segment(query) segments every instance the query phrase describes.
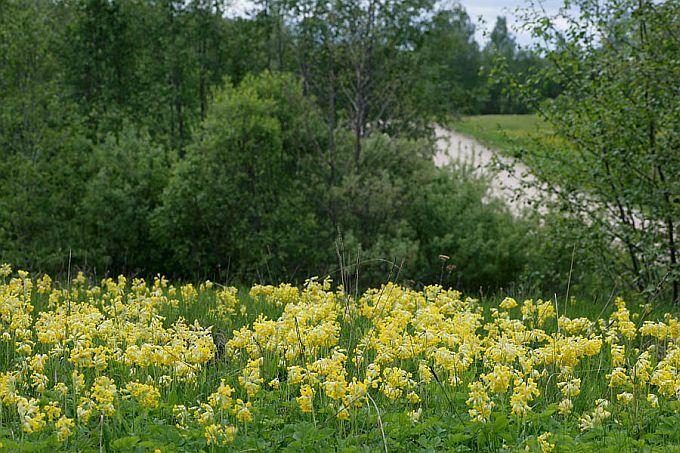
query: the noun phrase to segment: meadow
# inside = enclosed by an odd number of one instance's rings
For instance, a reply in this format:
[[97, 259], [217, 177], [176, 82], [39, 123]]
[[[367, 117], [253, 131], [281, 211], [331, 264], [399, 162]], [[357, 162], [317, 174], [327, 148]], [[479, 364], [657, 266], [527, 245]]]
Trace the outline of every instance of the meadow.
[[559, 139], [553, 132], [549, 124], [536, 114], [493, 114], [491, 115], [483, 115], [465, 116], [447, 121], [448, 127], [476, 139], [488, 147], [519, 158], [521, 150], [536, 150], [548, 148], [554, 150]]
[[630, 305], [618, 297], [596, 307], [586, 301], [500, 298], [475, 299], [437, 285], [414, 289], [391, 283], [357, 294], [327, 279], [311, 278], [300, 288], [287, 284], [239, 288], [210, 283], [174, 285], [160, 275], [151, 281], [121, 277], [94, 284], [81, 274], [58, 285], [47, 275], [33, 276], [4, 264], [0, 269], [0, 322], [3, 326], [0, 359], [0, 440], [3, 451], [114, 451], [145, 452], [248, 451], [672, 451], [679, 449], [680, 395], [680, 323], [674, 315], [653, 310], [651, 305]]
[[[499, 17], [481, 42], [476, 22], [461, 3], [429, 0], [255, 1], [243, 12], [239, 1], [0, 0], [0, 264], [0, 292], [0, 452], [238, 452], [680, 451], [680, 253], [678, 235], [680, 212], [680, 118], [678, 106], [680, 2], [667, 0], [564, 0], [554, 15], [537, 1], [515, 11], [515, 18]], [[438, 165], [441, 146], [462, 155], [463, 145], [436, 140], [434, 124], [468, 134], [517, 163], [485, 153], [495, 166], [518, 177], [512, 186], [502, 173], [481, 175], [464, 164]], [[531, 34], [532, 45], [517, 45], [511, 24]], [[521, 212], [508, 202], [531, 195]]]

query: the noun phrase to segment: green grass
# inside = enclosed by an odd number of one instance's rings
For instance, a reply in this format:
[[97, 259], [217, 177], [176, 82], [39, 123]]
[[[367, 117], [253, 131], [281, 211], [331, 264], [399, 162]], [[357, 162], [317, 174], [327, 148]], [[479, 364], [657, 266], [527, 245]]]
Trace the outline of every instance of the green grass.
[[[364, 303], [313, 285], [288, 299], [286, 309], [272, 293], [251, 294], [249, 288], [241, 287], [233, 299], [220, 296], [221, 284], [153, 288], [134, 280], [122, 289], [108, 284], [102, 289], [86, 283], [84, 277], [49, 293], [26, 291], [27, 285], [0, 279], [1, 327], [11, 312], [14, 322], [22, 312], [34, 330], [36, 341], [31, 356], [45, 357], [44, 373], [50, 380], [43, 391], [32, 386], [32, 359], [15, 351], [15, 341], [0, 342], [0, 396], [11, 397], [15, 391], [42, 407], [54, 400], [75, 423], [72, 434], [64, 441], [57, 440], [54, 420], [34, 433], [23, 432], [17, 403], [5, 404], [0, 412], [0, 451], [74, 451], [163, 452], [280, 451], [480, 451], [541, 451], [537, 436], [549, 431], [558, 451], [668, 450], [680, 441], [680, 434], [673, 428], [680, 422], [677, 401], [663, 401], [660, 409], [652, 409], [644, 401], [648, 388], [636, 390], [640, 397], [635, 407], [624, 408], [615, 397], [622, 389], [609, 389], [605, 373], [612, 368], [606, 344], [594, 357], [583, 357], [573, 368], [573, 374], [582, 379], [581, 394], [574, 399], [575, 413], [565, 417], [555, 411], [562, 397], [556, 385], [562, 370], [551, 364], [535, 364], [541, 389], [524, 418], [510, 413], [511, 392], [494, 396], [496, 406], [486, 424], [469, 417], [468, 386], [493, 365], [484, 349], [459, 376], [463, 383], [452, 386], [449, 371], [434, 362], [434, 351], [421, 351], [412, 357], [395, 355], [381, 364], [413, 373], [413, 389], [422, 398], [419, 403], [388, 397], [376, 387], [370, 392], [372, 398], [353, 410], [349, 420], [337, 419], [339, 405], [318, 386], [312, 413], [303, 413], [298, 403], [300, 384], [291, 381], [291, 365], [309, 367], [320, 359], [331, 359], [337, 346], [349, 356], [341, 368], [345, 379], [366, 377], [368, 363], [376, 362], [378, 350], [370, 344], [392, 344], [390, 329], [401, 329], [400, 334], [419, 336], [414, 323], [407, 330], [391, 323], [408, 310], [412, 318], [425, 320], [433, 303], [397, 288], [373, 292], [377, 315], [374, 319], [363, 311]], [[217, 348], [213, 359], [195, 367], [195, 379], [174, 378], [165, 385], [162, 377], [175, 375], [171, 368], [159, 364], [125, 365], [121, 354], [133, 345], [164, 343], [180, 318], [209, 327]], [[466, 310], [481, 311], [484, 320], [474, 330], [474, 338], [489, 342], [486, 349], [498, 344], [500, 326], [509, 333], [534, 325], [535, 313], [524, 320], [520, 307], [510, 308], [505, 321], [494, 314], [505, 294], [515, 297], [521, 306], [524, 299], [522, 291], [486, 295], [449, 313], [431, 311], [448, 327], [444, 329], [433, 323], [431, 328], [444, 332], [454, 327], [450, 318]], [[203, 423], [190, 414], [180, 430], [175, 405], [184, 405], [192, 415], [224, 381], [235, 389], [234, 397], [252, 402], [253, 421], [247, 423], [237, 420], [230, 407], [215, 410], [214, 420]], [[558, 295], [558, 312], [539, 328], [558, 340], [557, 315], [608, 319], [616, 308], [612, 302], [597, 303], [577, 296], [572, 302]], [[83, 418], [76, 409], [84, 397], [94, 397], [93, 381], [105, 375], [118, 384], [114, 415]], [[318, 335], [321, 318], [306, 315], [331, 300], [340, 301], [340, 306], [329, 305], [330, 318], [340, 326], [337, 343], [313, 348], [312, 331]], [[111, 353], [104, 367], [76, 366], [69, 358], [87, 337], [93, 346], [107, 346], [121, 353]], [[609, 398], [613, 417], [601, 426], [585, 432], [578, 430], [579, 416], [591, 411], [597, 398]], [[158, 407], [145, 408], [124, 393], [125, 384], [134, 380], [150, 384], [159, 390]], [[214, 422], [239, 427], [235, 437], [229, 445], [207, 445], [204, 425]], [[262, 388], [253, 395], [247, 395], [239, 378], [252, 358], [261, 359]], [[255, 335], [265, 318], [276, 324], [273, 345], [266, 344], [267, 336], [261, 333], [248, 342], [253, 349], [227, 344], [243, 328]], [[38, 333], [51, 331], [49, 319], [63, 319], [70, 317], [65, 326], [77, 326], [61, 344], [39, 341]], [[645, 320], [662, 320], [665, 314], [657, 307], [651, 313], [631, 300], [627, 303], [636, 328]], [[625, 343], [629, 365], [650, 343], [650, 338], [639, 336]], [[76, 304], [98, 311], [106, 321], [90, 327]], [[426, 363], [440, 375], [427, 383], [419, 378], [419, 363]], [[83, 373], [86, 385], [76, 390], [70, 377], [75, 369]], [[391, 303], [407, 299], [418, 302], [391, 311]], [[57, 393], [53, 387], [58, 381], [69, 385], [66, 394]], [[304, 344], [301, 353], [288, 356], [291, 347]], [[541, 347], [537, 342], [522, 341], [523, 347], [534, 349]], [[289, 322], [294, 313], [295, 327], [285, 326], [284, 311]], [[443, 343], [436, 350], [461, 351]], [[276, 377], [281, 387], [271, 388], [266, 384]], [[292, 328], [298, 336], [287, 337], [285, 328]], [[410, 413], [417, 408], [421, 417], [412, 420]], [[351, 358], [361, 356], [366, 361], [355, 364]], [[177, 346], [194, 341], [188, 335]], [[30, 297], [32, 308], [21, 302]], [[139, 315], [148, 312], [156, 316], [147, 318]]]
[[497, 149], [506, 154], [515, 155], [522, 149], [534, 149], [538, 146], [548, 146], [553, 145], [558, 141], [549, 124], [537, 116], [532, 114], [525, 115], [489, 115], [469, 116], [450, 121], [448, 125], [451, 129], [472, 137], [489, 147]]

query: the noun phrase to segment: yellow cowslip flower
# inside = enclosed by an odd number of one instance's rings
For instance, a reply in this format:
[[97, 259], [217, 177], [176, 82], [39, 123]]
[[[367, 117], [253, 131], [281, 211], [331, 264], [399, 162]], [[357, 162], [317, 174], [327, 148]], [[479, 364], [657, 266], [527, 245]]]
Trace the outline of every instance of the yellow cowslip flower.
[[180, 294], [184, 303], [188, 306], [192, 306], [194, 302], [198, 300], [198, 293], [194, 286], [190, 283], [180, 287]]
[[495, 363], [500, 363], [509, 364], [525, 354], [526, 349], [523, 345], [519, 344], [513, 339], [506, 336], [503, 336], [496, 341], [490, 340], [491, 344], [487, 348], [485, 354], [485, 358]]
[[568, 415], [572, 411], [573, 407], [573, 403], [571, 399], [566, 398], [562, 400], [561, 400], [559, 404], [558, 405], [558, 410], [560, 414], [564, 415]]
[[510, 297], [506, 297], [500, 304], [500, 308], [507, 309], [505, 310], [514, 308], [518, 306], [518, 304], [516, 300]]
[[251, 298], [272, 304], [272, 305], [281, 307], [296, 302], [300, 294], [298, 288], [288, 284], [281, 284], [277, 287], [266, 285], [255, 285], [250, 289], [249, 294]]
[[65, 416], [61, 416], [61, 417], [55, 424], [57, 432], [57, 437], [60, 442], [62, 442], [72, 435], [72, 430], [75, 425], [74, 420]]
[[[239, 304], [239, 300], [237, 295], [238, 289], [234, 287], [226, 287], [216, 292], [217, 305], [215, 309], [211, 309], [209, 313], [216, 316], [219, 319], [226, 322], [230, 317], [236, 313], [236, 308]], [[206, 282], [205, 287], [208, 288], [208, 282]], [[209, 286], [212, 286], [211, 281]]]
[[52, 280], [49, 275], [45, 274], [43, 277], [38, 280], [36, 285], [37, 287], [38, 293], [43, 294], [47, 294], [50, 292], [52, 284]]
[[591, 413], [583, 415], [579, 421], [579, 428], [583, 431], [601, 426], [604, 421], [612, 415], [607, 409], [609, 402], [603, 399], [599, 399], [595, 401], [596, 407]]
[[421, 400], [420, 396], [417, 393], [413, 392], [409, 392], [409, 393], [407, 396], [407, 401], [412, 404], [418, 404]]
[[555, 449], [556, 445], [550, 442], [549, 440], [552, 435], [550, 432], [545, 432], [537, 438], [542, 453], [551, 453]]
[[280, 380], [277, 378], [275, 378], [270, 381], [269, 380], [268, 386], [273, 389], [277, 391], [280, 387]]
[[330, 378], [328, 379], [321, 384], [324, 390], [326, 395], [333, 400], [339, 400], [345, 397], [347, 387], [347, 383], [344, 378], [344, 376], [340, 376], [336, 378], [338, 379]]
[[262, 384], [264, 381], [260, 373], [260, 368], [264, 360], [261, 356], [254, 360], [249, 360], [247, 364], [243, 369], [238, 379], [240, 384], [246, 391], [249, 398], [253, 398], [260, 389]]
[[543, 301], [539, 300], [537, 309], [538, 313], [538, 327], [542, 326], [547, 320], [556, 317], [556, 312], [555, 307], [553, 302], [549, 301], [541, 302]]
[[375, 363], [370, 363], [366, 369], [366, 377], [365, 381], [370, 387], [374, 388], [378, 388], [380, 382], [381, 382], [382, 378], [380, 377], [380, 373], [381, 369], [380, 365]]
[[428, 384], [431, 382], [434, 376], [429, 366], [426, 362], [422, 361], [421, 361], [418, 366], [418, 373], [422, 383]]
[[56, 420], [61, 416], [61, 409], [58, 405], [59, 403], [55, 401], [50, 401], [47, 405], [43, 406], [43, 411], [47, 417], [47, 421], [51, 423]]
[[111, 416], [115, 413], [114, 400], [117, 393], [117, 389], [115, 384], [109, 377], [101, 376], [96, 378], [92, 386], [91, 393], [92, 398], [96, 403], [96, 409], [100, 411], [105, 416]]
[[596, 355], [600, 353], [602, 346], [602, 339], [599, 337], [592, 337], [587, 340], [584, 346], [583, 352], [584, 352], [586, 356], [591, 357]]
[[609, 387], [613, 388], [614, 387], [627, 386], [630, 382], [630, 377], [626, 373], [626, 369], [619, 367], [613, 369], [611, 374], [607, 374], [606, 376], [609, 380]]
[[491, 400], [482, 383], [478, 381], [468, 384], [470, 391], [466, 403], [470, 408], [468, 412], [472, 418], [483, 423], [488, 421], [495, 403]]
[[356, 377], [354, 377], [351, 383], [348, 384], [347, 388], [347, 392], [343, 400], [345, 406], [352, 407], [362, 407], [367, 399], [368, 387], [366, 383], [361, 381], [358, 381]]
[[85, 384], [85, 380], [83, 374], [79, 373], [76, 369], [72, 373], [72, 380], [75, 393], [80, 393], [80, 391], [84, 388]]
[[237, 399], [235, 404], [231, 412], [236, 416], [236, 420], [246, 423], [252, 422], [253, 418], [249, 408], [253, 407], [251, 402], [245, 402], [240, 399]]
[[380, 388], [381, 392], [390, 399], [396, 399], [402, 395], [404, 389], [413, 385], [414, 384], [411, 379], [411, 373], [396, 367], [388, 367], [383, 370], [383, 376], [382, 384]]
[[278, 344], [279, 336], [277, 332], [277, 328], [278, 326], [276, 321], [267, 319], [262, 313], [253, 323], [252, 327], [253, 335], [253, 341], [258, 345], [257, 357], [249, 351], [251, 358], [256, 359], [261, 354], [263, 350], [268, 351], [276, 351], [279, 345]]
[[647, 396], [647, 400], [653, 408], [657, 408], [659, 407], [659, 403], [658, 396], [652, 393], [649, 393]]
[[524, 416], [531, 410], [528, 404], [530, 402], [536, 397], [540, 395], [540, 392], [533, 378], [528, 378], [526, 381], [522, 379], [516, 379], [514, 385], [513, 393], [510, 400], [511, 406], [511, 412], [515, 415], [520, 416]]
[[67, 385], [62, 382], [58, 382], [53, 388], [54, 391], [62, 397], [65, 397], [68, 393], [69, 389]]
[[562, 382], [558, 382], [557, 385], [561, 392], [564, 396], [569, 398], [573, 398], [579, 395], [580, 393], [581, 379], [575, 378], [576, 379], [571, 379], [567, 381]]
[[303, 385], [300, 389], [300, 396], [296, 398], [296, 400], [302, 412], [307, 413], [313, 412], [313, 403], [314, 391], [312, 387], [308, 385]]
[[185, 405], [174, 405], [172, 410], [174, 419], [176, 420], [175, 427], [179, 429], [186, 429], [190, 416], [190, 415]]
[[493, 371], [487, 374], [483, 374], [479, 377], [484, 381], [487, 386], [493, 393], [500, 394], [507, 392], [511, 381], [515, 371], [506, 365], [495, 365]]
[[12, 272], [12, 267], [9, 263], [4, 263], [0, 265], [0, 277], [5, 277], [9, 276]]
[[288, 380], [290, 384], [295, 385], [302, 383], [306, 376], [306, 370], [300, 366], [294, 365], [289, 367], [288, 368]]
[[625, 406], [627, 406], [633, 401], [634, 397], [632, 393], [628, 392], [625, 392], [617, 394], [617, 400]]
[[17, 374], [13, 372], [4, 372], [0, 374], [0, 399], [2, 403], [8, 406], [16, 403], [18, 396], [16, 392]]
[[615, 302], [617, 309], [610, 317], [610, 322], [611, 326], [610, 329], [612, 333], [617, 333], [619, 334], [628, 340], [633, 340], [637, 334], [637, 330], [635, 324], [630, 319], [630, 312], [626, 309], [625, 302], [620, 298], [616, 298]]
[[29, 400], [20, 396], [17, 401], [17, 408], [23, 431], [29, 433], [39, 432], [46, 426], [45, 413], [41, 412], [38, 405], [38, 400], [32, 398]]
[[125, 391], [128, 397], [133, 397], [143, 408], [153, 409], [159, 406], [160, 393], [158, 389], [151, 385], [139, 383], [140, 382], [130, 382], [125, 385]]
[[31, 376], [31, 387], [35, 389], [37, 392], [42, 393], [46, 388], [49, 382], [49, 378], [45, 375], [41, 373], [33, 373]]
[[621, 367], [625, 362], [625, 347], [626, 346], [612, 343], [611, 345], [612, 367]]
[[219, 424], [210, 424], [205, 427], [204, 432], [204, 436], [208, 445], [224, 446], [232, 442], [235, 438], [237, 428], [233, 426], [226, 426]]
[[227, 410], [232, 407], [233, 403], [231, 396], [235, 390], [230, 386], [226, 384], [224, 379], [221, 379], [220, 385], [216, 391], [209, 396], [208, 401], [211, 406], [217, 408], [221, 410]]
[[15, 350], [16, 353], [22, 355], [28, 356], [32, 354], [33, 350], [33, 346], [32, 342], [27, 341], [19, 343], [16, 343]]
[[[200, 424], [204, 426], [211, 425], [214, 421], [215, 417], [214, 408], [210, 404], [204, 403], [200, 403], [199, 405], [191, 408], [192, 413], [195, 420]], [[177, 408], [178, 410], [181, 408]]]
[[651, 370], [652, 370], [649, 351], [646, 351], [639, 355], [638, 359], [633, 367], [631, 371], [632, 378], [634, 383], [637, 387], [642, 387], [646, 385], [649, 381], [651, 376], [650, 375]]
[[336, 417], [340, 420], [348, 420], [350, 417], [350, 413], [347, 407], [343, 405], [342, 405], [336, 415]]
[[657, 386], [660, 394], [666, 398], [669, 398], [676, 395], [676, 380], [675, 376], [676, 372], [675, 368], [670, 365], [665, 359], [658, 365], [656, 370], [653, 373], [650, 382], [653, 385]]
[[588, 319], [583, 317], [579, 318], [571, 319], [563, 315], [559, 317], [558, 322], [559, 328], [563, 330], [567, 333], [571, 335], [582, 333], [585, 334], [591, 333], [593, 329], [593, 322]]
[[661, 341], [665, 340], [669, 334], [669, 327], [665, 323], [661, 322], [656, 323], [651, 321], [645, 321], [641, 327], [640, 327], [639, 331], [642, 336], [650, 336], [655, 338]]
[[530, 299], [526, 299], [523, 303], [521, 310], [523, 320], [532, 320], [534, 317], [537, 310], [537, 305]]
[[90, 399], [85, 397], [81, 397], [79, 404], [76, 411], [79, 421], [86, 425], [87, 425], [92, 414], [94, 409], [94, 402]]

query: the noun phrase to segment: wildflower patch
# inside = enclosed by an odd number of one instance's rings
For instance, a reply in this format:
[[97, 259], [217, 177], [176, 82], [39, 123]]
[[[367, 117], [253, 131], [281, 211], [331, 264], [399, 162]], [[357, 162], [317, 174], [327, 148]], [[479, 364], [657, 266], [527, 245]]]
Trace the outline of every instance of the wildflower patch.
[[680, 408], [680, 322], [673, 316], [637, 322], [621, 298], [604, 319], [559, 317], [553, 301], [503, 299], [488, 307], [456, 291], [434, 285], [417, 291], [391, 283], [367, 291], [357, 299], [327, 280], [310, 279], [304, 287], [257, 285], [245, 291], [208, 282], [176, 287], [160, 276], [152, 280], [105, 279], [98, 285], [89, 284], [82, 274], [58, 288], [47, 275], [33, 280], [27, 273], [3, 265], [0, 280], [0, 402], [0, 449], [11, 451], [33, 450], [188, 451], [259, 448], [267, 450], [308, 448], [314, 450], [372, 448], [391, 451], [427, 449], [496, 449], [545, 451], [592, 450], [615, 444], [630, 448], [662, 448], [679, 440], [675, 426]]

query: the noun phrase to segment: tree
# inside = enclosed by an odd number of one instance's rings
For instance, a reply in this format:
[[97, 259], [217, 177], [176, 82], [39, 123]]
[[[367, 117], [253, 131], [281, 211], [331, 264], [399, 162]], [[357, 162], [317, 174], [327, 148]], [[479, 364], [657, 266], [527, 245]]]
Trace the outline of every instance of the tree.
[[506, 16], [499, 16], [490, 35], [490, 40], [487, 46], [487, 49], [492, 49], [507, 59], [512, 60], [514, 57], [517, 50], [517, 45], [515, 40], [508, 29]]
[[410, 94], [416, 72], [414, 55], [417, 39], [421, 33], [425, 15], [433, 8], [431, 0], [413, 0], [405, 1], [383, 0], [333, 2], [325, 0], [302, 0], [291, 3], [292, 27], [297, 36], [296, 56], [300, 74], [304, 79], [305, 87], [320, 100], [330, 124], [334, 127], [345, 127], [351, 130], [354, 136], [353, 164], [357, 170], [361, 167], [362, 141], [373, 131], [413, 131], [417, 116]]
[[169, 176], [169, 169], [174, 160], [172, 154], [152, 142], [147, 131], [137, 131], [134, 126], [127, 124], [120, 134], [109, 134], [104, 141], [96, 146], [90, 160], [91, 176], [87, 182], [80, 207], [81, 222], [85, 225], [85, 241], [83, 247], [87, 253], [89, 266], [96, 270], [114, 273], [152, 273], [159, 260], [158, 245], [151, 233], [150, 222], [151, 213], [160, 203], [160, 198]]
[[315, 125], [313, 105], [302, 94], [301, 84], [291, 76], [265, 73], [257, 77], [249, 76], [236, 88], [228, 84], [218, 94], [210, 108], [197, 139], [187, 150], [186, 157], [177, 163], [162, 197], [162, 204], [154, 214], [154, 232], [169, 253], [170, 260], [177, 265], [171, 272], [218, 274], [227, 272], [245, 279], [291, 279], [296, 272], [308, 273], [321, 263], [317, 256], [324, 251], [325, 230], [320, 230], [313, 197], [317, 191], [311, 183], [315, 178], [303, 164], [306, 155], [317, 151], [313, 147], [319, 130]]
[[49, 1], [24, 2], [11, 0], [0, 2], [0, 255], [4, 260], [35, 269], [58, 269], [68, 260], [69, 248], [77, 249], [81, 243], [82, 232], [79, 223], [70, 221], [78, 217], [78, 201], [88, 174], [85, 169], [91, 144], [84, 136], [84, 130], [74, 105], [66, 96], [63, 87], [64, 68], [59, 65], [54, 49], [60, 42], [59, 29], [63, 19], [58, 8]]
[[441, 117], [454, 114], [474, 113], [479, 110], [480, 92], [482, 80], [479, 75], [480, 53], [478, 45], [474, 39], [475, 28], [463, 7], [457, 4], [452, 9], [440, 11], [426, 24], [422, 39], [417, 48], [417, 66], [418, 70], [417, 85], [420, 98], [419, 108], [436, 116]]
[[[677, 224], [680, 217], [680, 106], [677, 89], [680, 78], [680, 3], [669, 1], [625, 0], [603, 3], [593, 0], [581, 0], [567, 4], [557, 17], [546, 17], [540, 12], [527, 12], [526, 25], [544, 44], [541, 48], [548, 64], [522, 87], [521, 93], [549, 122], [563, 139], [558, 148], [526, 156], [541, 182], [550, 189], [553, 196], [547, 201], [588, 227], [580, 232], [592, 242], [586, 245], [602, 256], [604, 267], [614, 278], [621, 276], [637, 290], [656, 296], [665, 289], [670, 299], [678, 303], [680, 296], [680, 270], [678, 263]], [[561, 86], [563, 91], [555, 100], [540, 102], [540, 89], [546, 79]], [[557, 23], [569, 23], [566, 29], [558, 28]]]
[[527, 71], [540, 64], [540, 59], [533, 53], [525, 49], [520, 49], [507, 26], [507, 21], [505, 17], [498, 17], [495, 25], [490, 35], [490, 39], [483, 51], [484, 72], [491, 76], [488, 80], [487, 87], [486, 100], [482, 108], [482, 113], [527, 113], [527, 109], [519, 97], [512, 95], [510, 79], [522, 81]]

